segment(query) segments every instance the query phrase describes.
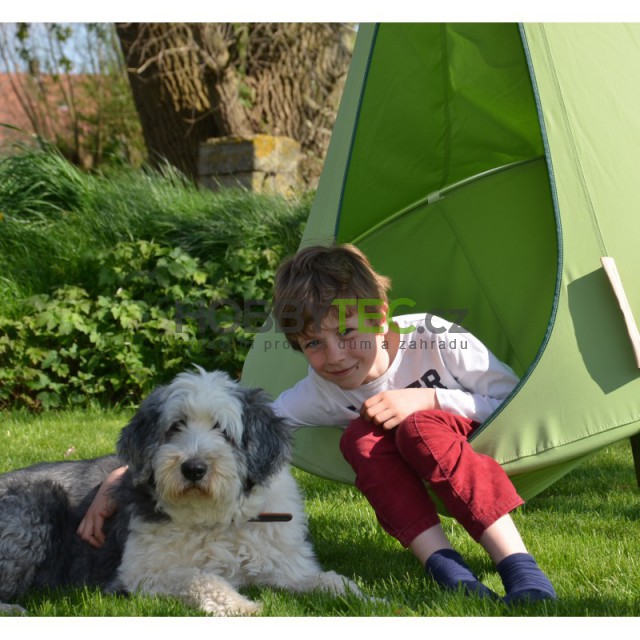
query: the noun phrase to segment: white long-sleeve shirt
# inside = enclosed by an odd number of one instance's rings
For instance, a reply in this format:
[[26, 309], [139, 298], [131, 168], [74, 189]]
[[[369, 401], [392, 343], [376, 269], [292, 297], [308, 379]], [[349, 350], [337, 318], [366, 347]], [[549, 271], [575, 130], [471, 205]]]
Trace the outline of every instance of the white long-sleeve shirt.
[[358, 415], [363, 402], [381, 391], [418, 387], [434, 388], [440, 409], [482, 422], [505, 400], [519, 380], [512, 369], [496, 358], [482, 342], [465, 330], [434, 315], [411, 314], [394, 318], [393, 322], [400, 328], [400, 342], [397, 354], [387, 371], [378, 378], [353, 390], [345, 390], [320, 377], [310, 366], [306, 377], [276, 398], [273, 404], [274, 411], [293, 427], [318, 426], [345, 426]]

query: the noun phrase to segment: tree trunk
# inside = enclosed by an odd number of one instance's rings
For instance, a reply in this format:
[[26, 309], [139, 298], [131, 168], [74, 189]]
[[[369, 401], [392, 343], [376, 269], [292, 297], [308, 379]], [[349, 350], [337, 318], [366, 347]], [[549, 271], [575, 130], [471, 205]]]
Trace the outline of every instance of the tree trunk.
[[353, 42], [353, 31], [348, 25], [318, 24], [268, 24], [137, 23], [117, 25], [117, 31], [127, 64], [131, 87], [151, 161], [156, 165], [164, 159], [192, 178], [197, 179], [198, 150], [200, 143], [208, 138], [259, 133], [288, 136], [300, 142], [306, 160], [302, 169], [311, 182], [317, 177], [325, 153], [348, 66]]

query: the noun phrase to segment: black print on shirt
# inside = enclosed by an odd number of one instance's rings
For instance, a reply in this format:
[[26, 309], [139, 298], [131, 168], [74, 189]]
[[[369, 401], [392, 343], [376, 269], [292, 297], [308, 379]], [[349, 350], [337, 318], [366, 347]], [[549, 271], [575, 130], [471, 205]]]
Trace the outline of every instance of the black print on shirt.
[[420, 380], [411, 383], [405, 388], [419, 388], [423, 387], [432, 388], [448, 388], [442, 384], [441, 379], [438, 373], [435, 369], [430, 369], [422, 376]]
[[436, 370], [432, 369], [424, 374], [421, 378], [427, 388], [446, 388], [441, 382], [440, 376]]

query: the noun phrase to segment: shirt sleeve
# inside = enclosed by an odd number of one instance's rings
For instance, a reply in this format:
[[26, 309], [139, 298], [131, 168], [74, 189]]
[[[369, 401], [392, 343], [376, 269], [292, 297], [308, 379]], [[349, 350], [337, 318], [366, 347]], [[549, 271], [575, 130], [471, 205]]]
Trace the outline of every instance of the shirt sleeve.
[[306, 377], [279, 395], [272, 404], [275, 413], [289, 425], [294, 428], [332, 425], [336, 424], [336, 411], [330, 398], [325, 398], [319, 389], [310, 378]]
[[479, 340], [470, 333], [464, 337], [468, 348], [446, 350], [443, 354], [444, 363], [461, 388], [457, 389], [436, 388], [436, 394], [440, 407], [444, 410], [481, 422], [488, 418], [510, 394], [518, 383], [518, 378], [511, 368], [500, 360]]

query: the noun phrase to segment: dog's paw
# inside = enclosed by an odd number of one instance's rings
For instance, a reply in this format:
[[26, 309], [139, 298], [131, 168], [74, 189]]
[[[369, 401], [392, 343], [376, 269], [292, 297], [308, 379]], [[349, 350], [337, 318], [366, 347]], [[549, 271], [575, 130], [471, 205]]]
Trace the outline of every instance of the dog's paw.
[[333, 571], [326, 571], [318, 575], [318, 587], [324, 590], [333, 592], [341, 595], [350, 593], [359, 597], [363, 598], [364, 595], [357, 585], [352, 580]]
[[246, 598], [240, 594], [236, 593], [231, 595], [228, 593], [223, 594], [219, 593], [212, 593], [202, 601], [200, 608], [209, 615], [224, 617], [229, 616], [252, 616], [260, 613], [262, 609], [262, 605]]

